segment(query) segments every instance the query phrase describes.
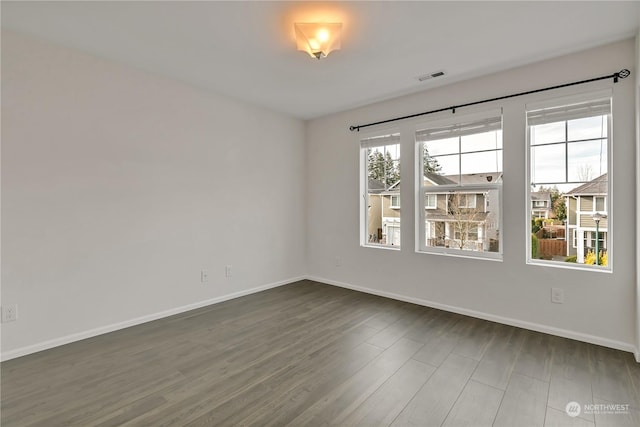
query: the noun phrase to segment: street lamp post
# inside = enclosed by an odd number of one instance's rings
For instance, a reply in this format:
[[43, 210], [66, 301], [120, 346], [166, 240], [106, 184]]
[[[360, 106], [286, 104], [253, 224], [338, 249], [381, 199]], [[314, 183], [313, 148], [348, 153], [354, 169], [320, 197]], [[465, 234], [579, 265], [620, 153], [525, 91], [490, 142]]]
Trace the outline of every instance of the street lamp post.
[[599, 225], [600, 221], [604, 216], [598, 212], [596, 212], [593, 216], [596, 226], [596, 233], [595, 254], [595, 264], [599, 266]]

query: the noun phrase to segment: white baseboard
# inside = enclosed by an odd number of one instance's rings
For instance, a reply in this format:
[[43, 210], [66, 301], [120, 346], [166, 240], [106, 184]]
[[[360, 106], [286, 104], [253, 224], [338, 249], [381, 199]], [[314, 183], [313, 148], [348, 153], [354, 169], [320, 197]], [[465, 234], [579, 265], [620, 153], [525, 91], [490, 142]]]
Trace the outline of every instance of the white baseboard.
[[503, 324], [544, 333], [603, 346], [633, 353], [636, 359], [640, 364], [640, 354], [634, 345], [624, 342], [545, 325], [495, 315], [483, 312], [452, 306], [418, 298], [410, 297], [398, 294], [364, 287], [328, 279], [308, 275], [306, 279], [318, 282], [366, 293], [446, 311]]
[[210, 305], [215, 304], [262, 291], [292, 283], [306, 279], [305, 275], [277, 282], [270, 283], [265, 285], [186, 305], [151, 314], [105, 326], [72, 334], [58, 338], [27, 346], [1, 353], [0, 360], [4, 361], [34, 353], [78, 341], [137, 325], [167, 317]]

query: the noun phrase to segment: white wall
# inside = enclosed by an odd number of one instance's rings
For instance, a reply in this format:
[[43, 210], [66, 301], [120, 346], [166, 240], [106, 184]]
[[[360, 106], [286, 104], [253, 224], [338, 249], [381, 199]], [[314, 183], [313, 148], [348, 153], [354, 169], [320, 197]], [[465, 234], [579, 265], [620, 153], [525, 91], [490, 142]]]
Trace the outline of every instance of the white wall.
[[[298, 278], [306, 274], [304, 191], [304, 122], [74, 51], [55, 46], [2, 30], [2, 304], [18, 304], [18, 321], [2, 324], [2, 355], [5, 359], [215, 301]], [[200, 269], [209, 269], [209, 283], [200, 284]], [[225, 264], [233, 264], [233, 277], [224, 278]]]
[[[636, 194], [636, 266], [640, 265], [640, 78], [635, 78], [636, 113]], [[640, 274], [636, 269], [636, 350], [635, 355], [636, 361], [640, 363]], [[640, 70], [640, 30], [636, 36], [636, 70]], [[640, 10], [637, 17], [640, 23]]]
[[[636, 263], [634, 238], [636, 222], [634, 90], [635, 84], [635, 50], [634, 39], [598, 48], [372, 105], [311, 121], [307, 127], [307, 158], [308, 168], [307, 191], [308, 267], [310, 276], [331, 283], [435, 306], [632, 351], [635, 347], [635, 287]], [[414, 253], [414, 122], [396, 122], [402, 133], [402, 251], [359, 247], [359, 157], [358, 134], [348, 131], [349, 125], [361, 124], [482, 99], [610, 74], [622, 68], [632, 69], [632, 76], [614, 85], [610, 80], [483, 105], [479, 109], [504, 106], [504, 261], [498, 262]], [[527, 239], [525, 213], [525, 103], [565, 95], [603, 89], [613, 88], [613, 163], [612, 174], [614, 205], [612, 211], [614, 226], [613, 241], [615, 256], [613, 274], [528, 265], [525, 261]], [[550, 303], [550, 287], [562, 287], [565, 293], [565, 304]]]

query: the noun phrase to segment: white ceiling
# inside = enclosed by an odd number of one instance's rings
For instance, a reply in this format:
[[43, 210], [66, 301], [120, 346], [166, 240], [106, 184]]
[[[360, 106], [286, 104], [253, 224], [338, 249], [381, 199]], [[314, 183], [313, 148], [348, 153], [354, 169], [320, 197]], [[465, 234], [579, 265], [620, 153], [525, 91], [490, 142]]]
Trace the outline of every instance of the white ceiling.
[[[640, 21], [640, 2], [343, 2], [251, 2], [243, 1], [213, 2], [2, 2], [2, 27], [37, 36], [107, 58], [298, 117], [308, 119], [389, 98], [596, 46], [635, 35]], [[343, 48], [318, 61], [295, 49], [293, 22], [343, 21]], [[420, 83], [414, 77], [443, 69], [447, 76]], [[612, 73], [621, 65], [631, 68], [631, 64], [612, 64]]]

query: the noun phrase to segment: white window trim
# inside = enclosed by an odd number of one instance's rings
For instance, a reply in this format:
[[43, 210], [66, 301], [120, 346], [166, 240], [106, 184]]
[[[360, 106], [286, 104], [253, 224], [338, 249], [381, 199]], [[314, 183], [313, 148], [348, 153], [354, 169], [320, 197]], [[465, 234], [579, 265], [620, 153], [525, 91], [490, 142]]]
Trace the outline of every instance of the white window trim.
[[[363, 147], [361, 141], [368, 139], [390, 135], [398, 135], [397, 140], [397, 144], [401, 144], [401, 137], [400, 128], [393, 126], [388, 127], [382, 127], [374, 131], [368, 132], [360, 132], [357, 136], [357, 149], [359, 150], [360, 164], [360, 223], [360, 246], [368, 248], [383, 249], [397, 251], [401, 251], [401, 245], [391, 245], [368, 241], [368, 209], [367, 196], [368, 178], [366, 173], [368, 160], [365, 148], [370, 148], [377, 146], [392, 145], [388, 143], [383, 143], [379, 145], [370, 145]], [[402, 157], [400, 157], [400, 163], [402, 169]]]
[[[613, 93], [611, 89], [594, 92], [582, 93], [535, 102], [525, 104], [525, 115], [527, 111], [558, 106], [575, 104], [605, 98], [611, 98], [611, 110], [608, 116], [607, 125], [608, 130], [607, 145], [608, 196], [605, 205], [609, 217], [610, 215], [608, 203], [613, 191], [612, 161], [613, 157], [613, 128], [612, 124], [613, 108]], [[609, 223], [607, 230], [609, 242], [607, 250], [609, 255], [607, 266], [600, 266], [531, 259], [531, 230], [529, 225], [532, 219], [531, 210], [527, 209], [527, 214], [525, 231], [526, 235], [526, 264], [599, 273], [613, 273], [614, 253], [612, 249], [614, 247], [612, 230]], [[531, 200], [531, 170], [530, 166], [531, 146], [529, 125], [526, 125], [526, 143], [525, 156], [526, 184], [525, 199], [528, 206]], [[576, 207], [576, 221], [580, 223], [580, 197], [578, 195]], [[582, 229], [578, 224], [577, 228]]]
[[[424, 184], [422, 157], [423, 143], [416, 142], [415, 146], [416, 198], [417, 213], [416, 218], [416, 228], [415, 251], [419, 253], [458, 257], [462, 258], [479, 259], [503, 262], [503, 208], [502, 183], [485, 184], [428, 186]], [[498, 238], [499, 252], [484, 252], [442, 247], [426, 246], [426, 218], [425, 195], [429, 193], [436, 193], [436, 194], [453, 192], [470, 193], [481, 193], [490, 190], [498, 190], [498, 228], [500, 232]], [[493, 109], [461, 115], [463, 114], [417, 123], [414, 127], [414, 135], [424, 129], [482, 120], [497, 117], [503, 117], [502, 108], [491, 108]], [[504, 156], [504, 142], [500, 150]], [[446, 201], [448, 209], [448, 197]]]
[[[462, 249], [426, 246], [426, 242], [422, 239], [416, 239], [417, 247], [415, 252], [444, 255], [457, 256], [476, 259], [485, 259], [498, 261], [502, 261], [502, 247], [503, 233], [499, 233], [499, 252], [488, 252], [474, 251]], [[502, 210], [502, 183], [496, 184], [469, 185], [462, 187], [457, 185], [429, 186], [422, 186], [420, 193], [424, 199], [425, 195], [430, 193], [441, 194], [447, 194], [453, 192], [460, 192], [464, 194], [471, 194], [470, 190], [472, 190], [474, 196], [479, 193], [483, 193], [494, 190], [498, 190], [499, 209]], [[426, 215], [423, 213], [417, 231], [426, 237]], [[503, 215], [499, 215], [498, 225], [498, 229], [502, 229]], [[426, 209], [418, 209], [424, 212]]]

